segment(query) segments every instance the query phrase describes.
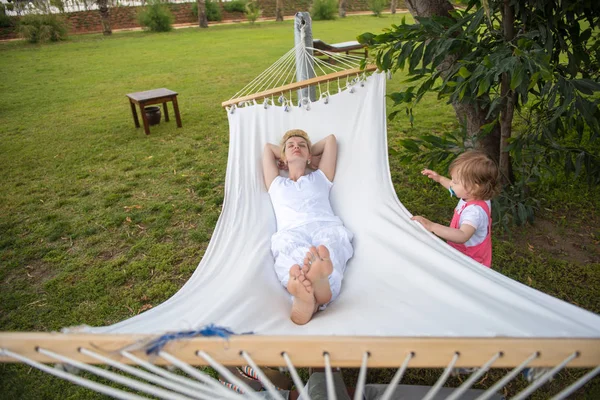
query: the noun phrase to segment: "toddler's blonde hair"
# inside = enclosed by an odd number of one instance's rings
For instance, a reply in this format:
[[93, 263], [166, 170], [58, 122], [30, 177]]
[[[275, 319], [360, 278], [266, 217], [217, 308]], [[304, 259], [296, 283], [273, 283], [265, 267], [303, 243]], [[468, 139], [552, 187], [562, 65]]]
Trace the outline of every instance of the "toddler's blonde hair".
[[462, 183], [471, 193], [477, 200], [489, 200], [499, 194], [500, 190], [498, 165], [491, 158], [481, 151], [468, 151], [458, 156], [450, 165], [449, 169], [449, 173], [458, 175]]
[[288, 139], [292, 137], [298, 137], [303, 138], [307, 142], [309, 153], [310, 155], [312, 145], [309, 137], [307, 133], [300, 129], [293, 129], [286, 132], [283, 137], [280, 144], [281, 150], [281, 160], [286, 161], [285, 152], [285, 145]]

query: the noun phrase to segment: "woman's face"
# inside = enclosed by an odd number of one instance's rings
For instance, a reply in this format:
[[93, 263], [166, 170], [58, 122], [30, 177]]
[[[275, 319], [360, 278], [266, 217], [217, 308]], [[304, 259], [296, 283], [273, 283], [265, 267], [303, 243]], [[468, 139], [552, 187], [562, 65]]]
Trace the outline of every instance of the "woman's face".
[[291, 137], [286, 141], [285, 145], [285, 149], [286, 161], [289, 163], [295, 161], [301, 161], [305, 163], [310, 157], [310, 149], [308, 148], [308, 144], [306, 140], [300, 137]]

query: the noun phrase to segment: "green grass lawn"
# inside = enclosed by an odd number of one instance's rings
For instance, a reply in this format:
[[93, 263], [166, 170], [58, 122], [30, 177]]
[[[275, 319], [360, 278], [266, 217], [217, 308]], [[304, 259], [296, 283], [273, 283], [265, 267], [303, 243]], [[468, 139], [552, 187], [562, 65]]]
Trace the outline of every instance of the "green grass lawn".
[[[161, 34], [122, 32], [107, 38], [100, 35], [75, 36], [65, 42], [40, 46], [19, 41], [0, 43], [0, 66], [4, 75], [0, 83], [0, 172], [3, 180], [0, 195], [0, 330], [51, 331], [78, 324], [108, 325], [132, 316], [169, 298], [187, 281], [204, 254], [221, 209], [228, 144], [227, 113], [219, 106], [293, 46], [293, 22], [279, 23], [222, 25], [203, 30], [192, 28]], [[550, 187], [544, 194], [539, 225], [495, 235], [495, 269], [526, 284], [597, 313], [600, 312], [599, 191], [574, 182]], [[422, 166], [404, 167], [391, 157], [392, 176], [398, 196], [412, 213], [425, 215], [440, 223], [448, 223], [456, 201], [417, 173]], [[0, 365], [0, 399], [104, 398], [94, 393], [20, 365]], [[126, 93], [163, 87], [178, 91], [183, 128], [177, 129], [174, 120], [152, 127], [150, 136], [134, 128]], [[457, 127], [451, 107], [430, 95], [415, 111], [415, 127], [411, 129], [406, 119], [399, 118], [389, 123], [389, 147], [399, 150], [399, 138], [421, 132], [439, 132]], [[402, 15], [378, 17], [363, 16], [313, 23], [313, 35], [329, 43], [348, 41], [367, 31], [376, 32], [401, 21]], [[570, 382], [582, 371], [564, 372], [541, 399], [556, 391], [556, 386]], [[437, 375], [412, 373], [411, 382], [433, 384]], [[584, 392], [600, 397], [600, 384], [597, 378]], [[388, 83], [390, 92], [403, 85], [400, 75]], [[383, 377], [384, 373], [370, 376], [374, 382]]]

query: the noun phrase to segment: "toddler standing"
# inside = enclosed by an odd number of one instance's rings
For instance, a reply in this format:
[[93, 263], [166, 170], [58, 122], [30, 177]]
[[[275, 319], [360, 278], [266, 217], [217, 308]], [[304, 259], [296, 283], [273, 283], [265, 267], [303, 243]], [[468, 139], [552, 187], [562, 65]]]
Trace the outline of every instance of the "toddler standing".
[[492, 222], [491, 213], [491, 199], [499, 193], [498, 170], [497, 164], [485, 154], [478, 151], [468, 151], [457, 157], [451, 164], [449, 168], [451, 179], [446, 178], [431, 170], [423, 169], [422, 174], [439, 183], [451, 192], [450, 194], [460, 198], [449, 227], [432, 222], [421, 216], [415, 216], [411, 219], [418, 221], [429, 231], [446, 240], [448, 244], [487, 267], [491, 267], [492, 254], [491, 235]]

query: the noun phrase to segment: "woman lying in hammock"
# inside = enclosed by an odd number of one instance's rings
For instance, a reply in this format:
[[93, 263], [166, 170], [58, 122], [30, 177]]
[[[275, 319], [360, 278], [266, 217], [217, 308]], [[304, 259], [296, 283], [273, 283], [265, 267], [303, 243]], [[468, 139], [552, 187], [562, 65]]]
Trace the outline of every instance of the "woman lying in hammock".
[[[339, 295], [346, 263], [354, 255], [351, 242], [353, 235], [344, 226], [341, 220], [333, 213], [329, 199], [329, 195], [336, 169], [337, 151], [337, 144], [335, 136], [331, 135], [312, 145], [306, 132], [296, 129], [286, 132], [281, 141], [281, 146], [270, 144], [265, 145], [263, 157], [263, 167], [265, 183], [271, 199], [277, 220], [277, 231], [271, 239], [271, 248], [275, 261], [275, 271], [281, 283], [294, 298], [290, 317], [295, 324], [307, 324], [318, 309], [323, 309]], [[289, 170], [289, 179], [279, 175], [280, 169]], [[314, 171], [306, 170], [310, 166]]]

